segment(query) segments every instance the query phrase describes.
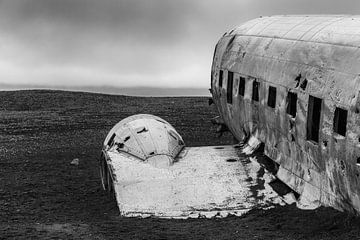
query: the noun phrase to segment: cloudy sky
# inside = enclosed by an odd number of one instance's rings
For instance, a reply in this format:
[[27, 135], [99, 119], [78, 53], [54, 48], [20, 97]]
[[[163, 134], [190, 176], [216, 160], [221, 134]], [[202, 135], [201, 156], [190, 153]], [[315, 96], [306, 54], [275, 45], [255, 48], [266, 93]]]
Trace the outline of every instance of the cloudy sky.
[[224, 32], [247, 20], [261, 16], [281, 14], [357, 14], [360, 10], [360, 0], [344, 0], [340, 1], [324, 0], [205, 0], [0, 0], [0, 84], [23, 85], [68, 86], [109, 86], [124, 87], [141, 86], [164, 87], [193, 87], [208, 88], [209, 84], [211, 60], [215, 44]]

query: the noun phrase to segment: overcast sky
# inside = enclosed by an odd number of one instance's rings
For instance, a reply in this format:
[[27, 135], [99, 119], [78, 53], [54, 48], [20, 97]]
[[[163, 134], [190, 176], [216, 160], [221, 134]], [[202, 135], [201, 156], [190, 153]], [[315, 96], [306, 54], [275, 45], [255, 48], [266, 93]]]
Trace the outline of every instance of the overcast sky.
[[168, 87], [195, 87], [208, 88], [209, 84], [211, 60], [215, 44], [224, 32], [248, 20], [261, 16], [280, 14], [357, 14], [360, 10], [360, 0], [241, 0], [83, 0], [0, 0], [0, 84], [31, 84], [51, 86], [63, 85], [68, 86], [98, 86], [102, 85], [122, 87], [137, 86]]

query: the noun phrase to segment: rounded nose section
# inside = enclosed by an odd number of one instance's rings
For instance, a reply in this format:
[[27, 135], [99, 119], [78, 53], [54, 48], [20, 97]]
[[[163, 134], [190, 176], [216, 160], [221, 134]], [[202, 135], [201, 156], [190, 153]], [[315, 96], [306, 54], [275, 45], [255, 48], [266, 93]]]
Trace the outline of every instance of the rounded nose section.
[[170, 124], [164, 120], [156, 116], [145, 114], [139, 114], [124, 119], [113, 127], [105, 139], [103, 149], [106, 151], [116, 151], [120, 153], [124, 153], [130, 155], [147, 162], [156, 167], [165, 167], [169, 166], [173, 163], [175, 158], [181, 151], [185, 145], [182, 138]]

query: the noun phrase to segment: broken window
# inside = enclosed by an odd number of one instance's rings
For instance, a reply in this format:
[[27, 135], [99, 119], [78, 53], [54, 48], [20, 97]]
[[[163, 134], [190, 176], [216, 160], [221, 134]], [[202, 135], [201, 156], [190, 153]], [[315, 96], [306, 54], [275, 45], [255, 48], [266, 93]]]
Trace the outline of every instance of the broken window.
[[223, 70], [220, 70], [219, 75], [219, 87], [221, 88], [222, 87], [223, 79]]
[[310, 95], [309, 98], [308, 108], [307, 125], [307, 140], [312, 140], [316, 142], [320, 141], [319, 140], [319, 133], [320, 123], [321, 111], [322, 99], [315, 97]]
[[[227, 50], [229, 50], [231, 48], [235, 38], [235, 34], [229, 41], [227, 45]], [[228, 34], [230, 34], [235, 30], [233, 30]]]
[[227, 103], [228, 103], [232, 104], [233, 94], [233, 72], [229, 71], [228, 71], [227, 88]]
[[110, 138], [107, 144], [108, 146], [112, 146], [115, 136], [116, 136], [115, 133], [110, 137]]
[[275, 108], [276, 102], [276, 87], [269, 86], [268, 99], [268, 103], [267, 103], [269, 107]]
[[301, 75], [300, 73], [295, 79], [296, 84], [295, 88], [296, 88], [300, 85]]
[[334, 132], [335, 132], [343, 136], [346, 136], [347, 115], [347, 110], [340, 108], [336, 107], [334, 115], [333, 128]]
[[300, 84], [300, 88], [305, 91], [307, 86], [307, 79], [304, 79], [302, 83]]
[[260, 83], [256, 80], [254, 80], [253, 83], [252, 96], [252, 100], [255, 101], [259, 101], [259, 87]]
[[287, 114], [291, 115], [294, 118], [296, 116], [297, 108], [297, 95], [296, 93], [288, 92], [287, 99], [287, 111], [286, 109]]
[[240, 77], [239, 84], [239, 88], [238, 92], [239, 90], [239, 95], [244, 96], [245, 92], [245, 79], [244, 77]]

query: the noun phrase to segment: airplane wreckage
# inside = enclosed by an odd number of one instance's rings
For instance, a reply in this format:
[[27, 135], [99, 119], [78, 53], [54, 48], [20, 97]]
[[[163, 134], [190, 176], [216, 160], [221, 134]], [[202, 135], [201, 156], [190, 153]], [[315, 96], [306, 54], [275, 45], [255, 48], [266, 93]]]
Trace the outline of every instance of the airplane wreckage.
[[[252, 20], [224, 34], [216, 45], [211, 73], [211, 87], [212, 99], [220, 114], [219, 124], [226, 126], [241, 144], [232, 146], [206, 147], [186, 147], [181, 137], [171, 125], [164, 120], [151, 115], [135, 115], [122, 120], [110, 131], [104, 142], [101, 161], [101, 174], [103, 187], [114, 191], [120, 212], [124, 216], [193, 217], [225, 216], [229, 214], [240, 215], [250, 209], [258, 207], [266, 208], [272, 203], [283, 204], [295, 201], [299, 206], [313, 208], [323, 205], [358, 214], [360, 213], [360, 22], [360, 16], [281, 16], [263, 17]], [[250, 153], [261, 144], [265, 154], [275, 167], [275, 171], [259, 173], [261, 167], [254, 158], [244, 157], [241, 152]], [[293, 191], [284, 195], [278, 195], [269, 185], [275, 178], [284, 183]]]

